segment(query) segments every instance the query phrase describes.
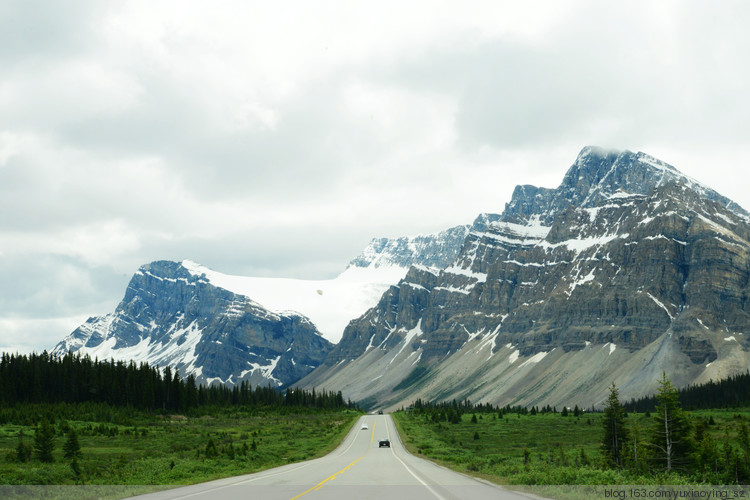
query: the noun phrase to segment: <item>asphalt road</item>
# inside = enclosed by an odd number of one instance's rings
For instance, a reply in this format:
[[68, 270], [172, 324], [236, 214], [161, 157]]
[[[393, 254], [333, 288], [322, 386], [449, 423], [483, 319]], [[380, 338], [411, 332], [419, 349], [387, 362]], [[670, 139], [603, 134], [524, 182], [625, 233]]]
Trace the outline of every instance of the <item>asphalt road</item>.
[[[368, 415], [361, 417], [339, 447], [331, 453], [318, 459], [284, 466], [253, 474], [218, 480], [137, 497], [150, 500], [183, 499], [199, 500], [250, 499], [317, 500], [322, 499], [345, 500], [360, 499], [413, 500], [498, 499], [519, 500], [527, 497], [449, 470], [412, 455], [404, 449], [390, 415]], [[387, 436], [391, 442], [391, 448], [379, 448], [378, 440]], [[365, 422], [369, 429], [361, 429]]]

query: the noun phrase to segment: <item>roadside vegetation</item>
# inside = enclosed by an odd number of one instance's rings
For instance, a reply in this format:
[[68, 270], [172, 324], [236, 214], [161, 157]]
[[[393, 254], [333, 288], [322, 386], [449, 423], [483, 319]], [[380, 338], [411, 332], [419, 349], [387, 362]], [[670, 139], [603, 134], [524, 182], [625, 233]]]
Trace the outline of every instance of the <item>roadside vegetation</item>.
[[678, 393], [664, 374], [652, 405], [642, 412], [626, 411], [619, 401], [617, 388], [613, 385], [604, 412], [585, 411], [579, 408], [495, 407], [488, 405], [472, 405], [469, 401], [434, 404], [417, 401], [410, 410], [397, 412], [394, 417], [408, 448], [414, 453], [437, 461], [456, 470], [480, 476], [501, 484], [522, 485], [626, 485], [747, 484], [750, 479], [750, 440], [748, 433], [749, 408], [740, 408], [683, 410]]
[[[181, 485], [249, 473], [326, 454], [339, 444], [361, 412], [336, 393], [295, 390], [278, 391], [269, 387], [198, 387], [172, 373], [143, 365], [93, 361], [85, 357], [51, 357], [45, 354], [28, 356], [1, 356], [0, 366], [0, 485]], [[148, 398], [142, 397], [148, 383]]]
[[56, 405], [25, 405], [0, 412], [0, 484], [135, 484], [190, 484], [218, 478], [250, 473], [272, 467], [324, 455], [336, 447], [361, 413], [355, 410], [258, 407], [205, 408], [184, 414], [164, 413], [148, 413], [101, 404], [60, 404]]

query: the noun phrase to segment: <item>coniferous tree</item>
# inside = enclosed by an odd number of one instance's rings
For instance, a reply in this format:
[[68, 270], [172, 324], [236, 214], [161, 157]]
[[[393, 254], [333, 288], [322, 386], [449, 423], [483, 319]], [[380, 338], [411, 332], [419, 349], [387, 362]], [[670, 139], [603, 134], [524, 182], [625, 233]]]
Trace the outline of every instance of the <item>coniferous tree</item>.
[[37, 428], [35, 432], [34, 443], [34, 453], [39, 460], [43, 462], [53, 462], [54, 460], [52, 454], [54, 447], [54, 428], [50, 425], [48, 421], [44, 420]]
[[75, 430], [71, 428], [68, 433], [67, 439], [63, 446], [64, 457], [67, 459], [74, 460], [80, 459], [82, 454], [81, 452], [80, 445], [77, 434]]
[[205, 454], [207, 458], [214, 458], [218, 456], [218, 450], [213, 440], [214, 439], [209, 438], [209, 440], [205, 448]]
[[31, 454], [31, 447], [24, 442], [24, 433], [22, 428], [18, 437], [18, 442], [16, 448], [16, 459], [20, 462], [28, 462], [30, 458]]
[[654, 457], [663, 470], [670, 471], [676, 468], [682, 468], [688, 465], [690, 460], [690, 455], [693, 449], [689, 422], [681, 407], [678, 397], [678, 392], [664, 372], [659, 384], [659, 389], [656, 395], [658, 403], [653, 415], [654, 419], [651, 435], [651, 444], [655, 452]]
[[616, 385], [613, 383], [610, 389], [610, 393], [604, 411], [603, 428], [604, 426], [604, 434], [601, 448], [606, 460], [612, 465], [618, 467], [622, 467], [623, 463], [623, 458], [622, 453], [623, 447], [627, 441], [627, 433], [625, 425], [625, 412], [619, 400], [619, 394]]

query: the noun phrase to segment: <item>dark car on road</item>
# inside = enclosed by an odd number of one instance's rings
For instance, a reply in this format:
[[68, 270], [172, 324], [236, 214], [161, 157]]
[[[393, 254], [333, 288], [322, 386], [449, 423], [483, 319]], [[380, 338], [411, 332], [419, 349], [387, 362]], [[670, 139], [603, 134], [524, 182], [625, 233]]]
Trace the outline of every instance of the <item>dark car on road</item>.
[[384, 438], [379, 440], [379, 447], [390, 447], [390, 442], [388, 438]]

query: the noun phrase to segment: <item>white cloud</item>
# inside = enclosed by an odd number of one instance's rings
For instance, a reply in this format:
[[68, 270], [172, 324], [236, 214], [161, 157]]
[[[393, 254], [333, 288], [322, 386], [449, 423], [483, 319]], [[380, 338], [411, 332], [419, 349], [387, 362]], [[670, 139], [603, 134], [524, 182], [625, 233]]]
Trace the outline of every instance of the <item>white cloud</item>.
[[62, 318], [43, 327], [68, 332], [67, 318], [109, 312], [136, 266], [152, 260], [190, 258], [223, 272], [322, 278], [339, 272], [372, 237], [428, 232], [471, 221], [480, 211], [501, 212], [516, 183], [555, 187], [581, 147], [590, 144], [649, 152], [750, 208], [745, 165], [750, 161], [747, 138], [750, 104], [744, 94], [750, 83], [748, 66], [750, 10], [744, 2], [632, 2], [620, 5], [597, 2], [333, 2], [133, 2], [73, 1], [36, 10], [27, 2], [11, 2], [0, 14], [0, 64], [0, 247], [2, 283], [25, 283], [16, 291], [0, 290], [0, 343], [40, 318]]
[[63, 318], [45, 319], [12, 319], [0, 318], [0, 352], [19, 353], [26, 353], [35, 352], [40, 353], [44, 350], [50, 350], [55, 344], [61, 340], [60, 332], [71, 332], [88, 318], [84, 315]]

